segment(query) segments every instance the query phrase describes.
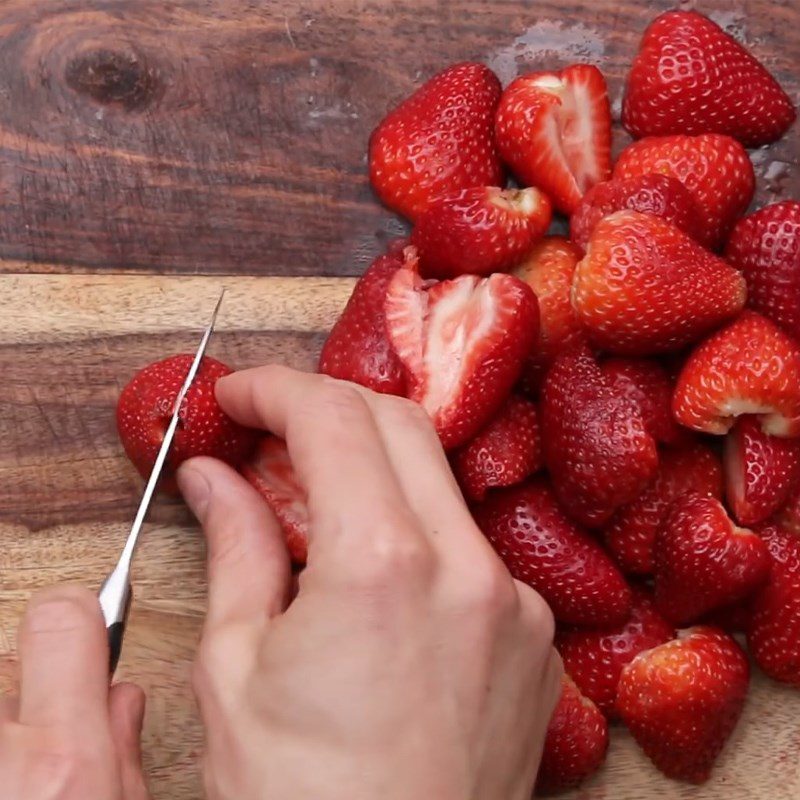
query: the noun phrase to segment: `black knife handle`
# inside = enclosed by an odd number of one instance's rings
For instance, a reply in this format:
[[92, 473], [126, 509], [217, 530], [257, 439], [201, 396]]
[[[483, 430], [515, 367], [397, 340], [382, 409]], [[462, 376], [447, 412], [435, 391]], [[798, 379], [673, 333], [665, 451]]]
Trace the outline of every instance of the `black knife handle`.
[[107, 628], [107, 632], [109, 648], [109, 672], [112, 677], [117, 668], [120, 659], [126, 624], [125, 622], [116, 622]]

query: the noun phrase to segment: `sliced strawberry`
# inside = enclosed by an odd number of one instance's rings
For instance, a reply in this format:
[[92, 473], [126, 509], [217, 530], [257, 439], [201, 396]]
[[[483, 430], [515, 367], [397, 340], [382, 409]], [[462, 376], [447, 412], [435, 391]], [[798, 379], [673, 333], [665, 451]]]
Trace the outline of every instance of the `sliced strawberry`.
[[615, 705], [618, 685], [623, 667], [639, 654], [674, 638], [676, 630], [655, 609], [651, 599], [642, 589], [636, 589], [633, 594], [633, 604], [630, 617], [619, 626], [591, 630], [575, 628], [559, 631], [555, 640], [555, 644], [562, 658], [566, 672], [575, 682], [582, 694], [594, 702], [603, 714], [610, 718], [616, 717]]
[[699, 241], [702, 239], [698, 211], [693, 195], [681, 181], [667, 175], [654, 173], [636, 176], [626, 180], [612, 180], [597, 184], [586, 193], [570, 221], [571, 238], [580, 247], [585, 250], [594, 227], [605, 217], [619, 210], [631, 210], [664, 218], [691, 237]]
[[631, 609], [631, 593], [623, 577], [596, 541], [567, 518], [557, 503], [552, 491], [543, 479], [535, 479], [523, 485], [493, 492], [474, 509], [475, 519], [514, 577], [538, 591], [550, 606], [555, 618], [562, 623], [595, 626], [619, 624], [625, 620]]
[[722, 471], [720, 460], [711, 449], [698, 442], [681, 450], [665, 450], [660, 453], [658, 473], [653, 481], [637, 499], [618, 510], [604, 530], [605, 545], [625, 573], [637, 575], [650, 575], [654, 570], [653, 550], [657, 533], [672, 503], [684, 494], [693, 491], [718, 498], [722, 497]]
[[645, 488], [656, 472], [658, 459], [655, 442], [646, 429], [639, 405], [617, 390], [602, 372], [588, 349], [578, 346], [562, 353], [547, 374], [542, 394], [542, 415], [545, 462], [551, 474], [555, 491], [566, 511], [581, 524], [595, 526], [604, 524], [617, 508], [631, 501]]
[[583, 696], [573, 681], [567, 676], [562, 676], [562, 688], [561, 695], [548, 727], [534, 793], [539, 796], [556, 793], [577, 786], [599, 769], [605, 759], [609, 742], [608, 723], [592, 701]]
[[763, 431], [774, 436], [798, 437], [800, 431], [800, 348], [784, 333], [766, 318], [754, 312], [745, 311], [736, 321], [707, 339], [688, 358], [678, 380], [673, 400], [673, 412], [680, 423], [695, 430], [715, 434], [725, 434], [732, 428], [737, 417], [746, 414], [759, 414]]
[[410, 398], [422, 405], [432, 418], [444, 447], [455, 448], [472, 438], [495, 414], [507, 398], [538, 335], [539, 318], [537, 301], [531, 289], [516, 277], [504, 274], [494, 274], [487, 278], [468, 275], [437, 283], [424, 283], [415, 270], [410, 267], [397, 272], [389, 288], [386, 305], [387, 328], [390, 340], [406, 371]]
[[467, 498], [482, 501], [488, 489], [511, 486], [521, 482], [543, 466], [540, 429], [536, 405], [518, 396], [511, 396], [490, 423], [462, 448], [456, 452], [452, 460], [453, 470]]
[[791, 495], [800, 485], [800, 439], [788, 439], [771, 436], [763, 432], [757, 418], [743, 416], [725, 439], [725, 456], [724, 460], [727, 500], [737, 521], [743, 525], [753, 525], [764, 521], [785, 504]]
[[715, 760], [737, 724], [743, 708], [749, 683], [749, 666], [745, 654], [736, 642], [722, 631], [707, 626], [698, 626], [679, 633], [679, 638], [642, 653], [624, 667], [618, 689], [617, 710], [638, 743], [657, 768], [670, 778], [702, 783], [708, 779]]
[[354, 382], [378, 392], [403, 396], [406, 389], [403, 368], [389, 341], [386, 330], [385, 305], [389, 284], [398, 270], [415, 262], [416, 256], [414, 249], [394, 247], [392, 252], [376, 259], [359, 280], [343, 312], [331, 331], [322, 349], [318, 371], [336, 378]]
[[614, 168], [614, 179], [628, 179], [650, 173], [661, 173], [678, 179], [692, 192], [698, 211], [698, 229], [699, 241], [706, 246], [716, 248], [722, 245], [737, 219], [744, 213], [753, 197], [755, 186], [754, 170], [746, 151], [739, 142], [729, 137], [716, 134], [705, 134], [697, 136], [678, 135], [646, 138], [632, 144], [622, 152]]
[[738, 42], [707, 17], [696, 12], [675, 10], [661, 14], [646, 30], [629, 76], [623, 106], [623, 125], [636, 137], [657, 135], [717, 133], [730, 135], [749, 147], [757, 147], [778, 140], [795, 120], [796, 112], [790, 99], [770, 73]]
[[591, 340], [601, 348], [620, 354], [643, 355], [674, 351], [696, 340], [739, 312], [745, 305], [746, 287], [741, 273], [702, 247], [666, 220], [632, 211], [620, 211], [603, 219], [592, 232], [585, 258], [576, 267], [572, 290], [573, 305]]
[[369, 145], [370, 180], [377, 194], [387, 206], [414, 221], [433, 198], [468, 187], [502, 184], [503, 173], [494, 138], [493, 120], [501, 94], [501, 86], [495, 74], [482, 64], [461, 62], [436, 75], [386, 116], [371, 135]]
[[502, 190], [496, 187], [475, 187], [448, 194], [432, 202], [418, 218], [412, 234], [412, 243], [418, 248], [422, 273], [427, 277], [450, 278], [465, 274], [478, 274], [483, 275], [510, 269], [524, 258], [550, 225], [552, 210], [549, 198], [536, 188]]
[[725, 251], [726, 258], [744, 274], [748, 290], [748, 306], [770, 319], [795, 339], [800, 340], [800, 203], [792, 200], [766, 206], [753, 214], [741, 219], [733, 229]]
[[655, 574], [655, 600], [658, 610], [669, 620], [679, 625], [696, 621], [709, 612], [746, 599], [766, 581], [770, 567], [769, 556], [765, 544], [758, 535], [747, 529], [737, 527], [728, 516], [721, 502], [715, 498], [690, 492], [677, 499], [657, 534], [654, 552]]
[[601, 72], [596, 67], [582, 64], [568, 67], [560, 72], [536, 72], [517, 78], [504, 92], [497, 112], [496, 127], [497, 144], [504, 160], [523, 183], [539, 187], [549, 195], [558, 209], [568, 214], [574, 212], [582, 197], [593, 185], [608, 178], [611, 171], [611, 118], [606, 84]]
[[259, 444], [253, 456], [241, 467], [241, 473], [259, 492], [273, 511], [282, 528], [291, 559], [296, 564], [301, 565], [306, 563], [309, 537], [309, 517], [306, 494], [297, 479], [284, 441], [274, 436], [266, 436]]

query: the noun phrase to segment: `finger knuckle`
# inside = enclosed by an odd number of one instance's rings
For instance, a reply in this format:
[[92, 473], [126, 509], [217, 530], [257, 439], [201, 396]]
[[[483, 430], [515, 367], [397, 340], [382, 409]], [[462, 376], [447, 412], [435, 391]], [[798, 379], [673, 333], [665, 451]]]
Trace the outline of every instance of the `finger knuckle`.
[[465, 592], [464, 601], [473, 612], [487, 616], [507, 615], [515, 613], [518, 609], [519, 600], [512, 579], [500, 561], [492, 557], [487, 557], [481, 561], [476, 563], [469, 577]]
[[551, 645], [555, 634], [555, 619], [549, 606], [539, 593], [526, 584], [518, 583], [518, 591], [524, 612], [523, 617], [529, 630], [536, 635], [539, 640]]
[[393, 423], [406, 428], [411, 428], [432, 436], [436, 435], [433, 423], [429, 415], [421, 405], [411, 400], [400, 397], [386, 396], [379, 401], [383, 403], [387, 414], [391, 415]]

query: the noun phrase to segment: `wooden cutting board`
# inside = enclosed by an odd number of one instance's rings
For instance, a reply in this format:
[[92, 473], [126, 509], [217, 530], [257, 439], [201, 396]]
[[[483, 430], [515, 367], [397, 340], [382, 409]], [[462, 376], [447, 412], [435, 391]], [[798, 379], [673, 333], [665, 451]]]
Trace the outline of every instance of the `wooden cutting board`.
[[[352, 288], [352, 278], [405, 226], [374, 201], [364, 175], [368, 133], [384, 112], [428, 76], [454, 60], [483, 59], [506, 81], [522, 71], [585, 60], [603, 65], [617, 111], [626, 67], [646, 22], [672, 4], [666, 0], [585, 0], [528, 2], [499, 0], [303, 0], [299, 2], [228, 0], [1, 0], [0, 5], [0, 602], [0, 680], [12, 684], [16, 620], [32, 590], [61, 580], [96, 585], [116, 556], [140, 494], [141, 482], [122, 455], [113, 424], [117, 392], [139, 366], [171, 353], [192, 350], [221, 285], [229, 291], [212, 354], [240, 368], [275, 360], [312, 369], [320, 343]], [[187, 678], [205, 602], [202, 541], [188, 514], [176, 502], [158, 501], [135, 567], [136, 604], [120, 677], [138, 680], [150, 695], [145, 737], [146, 764], [156, 800], [195, 800], [202, 795], [197, 771], [202, 739]], [[622, 730], [615, 730], [608, 766], [571, 798], [629, 800], [657, 798], [792, 798], [800, 792], [800, 696], [758, 677], [743, 720], [709, 784], [699, 789], [672, 783], [656, 774]], [[717, 0], [697, 5], [750, 44], [797, 100], [800, 8], [795, 0]], [[761, 201], [798, 194], [799, 130], [768, 152], [754, 153]]]

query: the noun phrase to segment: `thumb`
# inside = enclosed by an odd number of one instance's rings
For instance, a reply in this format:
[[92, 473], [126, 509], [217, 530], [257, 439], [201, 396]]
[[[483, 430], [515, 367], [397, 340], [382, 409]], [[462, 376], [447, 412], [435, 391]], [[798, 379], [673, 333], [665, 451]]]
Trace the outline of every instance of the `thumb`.
[[122, 683], [112, 686], [109, 697], [109, 709], [112, 738], [115, 744], [124, 800], [151, 800], [142, 769], [141, 737], [145, 707], [145, 695], [141, 688], [133, 684]]

